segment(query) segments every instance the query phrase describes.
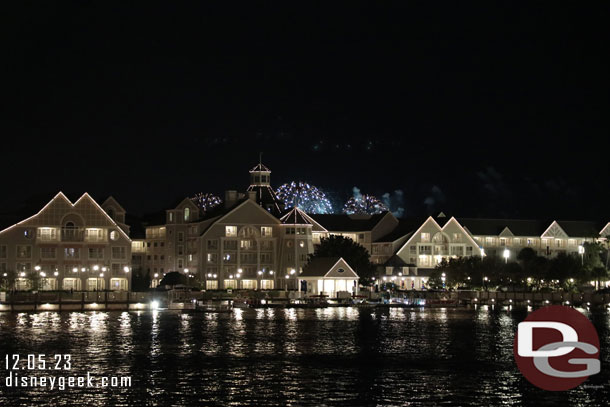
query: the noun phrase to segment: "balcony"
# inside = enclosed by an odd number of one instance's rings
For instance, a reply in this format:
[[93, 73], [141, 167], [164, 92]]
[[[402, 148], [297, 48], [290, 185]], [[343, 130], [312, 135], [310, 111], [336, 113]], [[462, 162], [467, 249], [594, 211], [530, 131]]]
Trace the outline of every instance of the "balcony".
[[66, 242], [80, 242], [84, 241], [84, 236], [85, 236], [83, 228], [62, 228], [61, 231], [61, 241]]

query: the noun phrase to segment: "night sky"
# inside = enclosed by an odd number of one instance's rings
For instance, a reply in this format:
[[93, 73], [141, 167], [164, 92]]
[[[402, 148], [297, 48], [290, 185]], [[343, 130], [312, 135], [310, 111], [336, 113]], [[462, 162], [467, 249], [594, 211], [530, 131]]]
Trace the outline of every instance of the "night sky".
[[462, 2], [370, 2], [338, 4], [300, 2], [227, 4], [223, 10], [202, 2], [154, 6], [147, 2], [82, 2], [69, 5], [50, 2], [30, 2], [2, 12], [2, 93], [5, 104], [2, 128], [3, 193], [0, 199], [0, 209], [6, 212], [37, 195], [65, 191], [78, 195], [87, 190], [99, 201], [112, 193], [132, 214], [162, 210], [177, 199], [201, 191], [223, 195], [226, 189], [246, 190], [249, 169], [257, 163], [262, 150], [264, 163], [272, 169], [272, 185], [302, 179], [323, 188], [338, 205], [350, 196], [354, 187], [377, 196], [390, 192], [394, 208], [403, 207], [407, 216], [438, 212], [466, 216], [610, 220], [610, 188], [608, 27], [610, 5], [592, 10], [592, 4], [543, 2], [523, 8], [507, 3], [466, 5]]

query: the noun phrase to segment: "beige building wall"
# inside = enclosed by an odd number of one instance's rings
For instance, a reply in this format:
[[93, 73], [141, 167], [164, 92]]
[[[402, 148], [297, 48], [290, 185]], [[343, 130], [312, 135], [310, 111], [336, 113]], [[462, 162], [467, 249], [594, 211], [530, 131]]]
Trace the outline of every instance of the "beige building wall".
[[128, 290], [131, 286], [131, 240], [119, 225], [86, 193], [73, 204], [60, 192], [38, 213], [0, 232], [0, 273], [16, 273], [16, 288], [23, 290], [35, 288], [33, 281], [37, 281], [38, 290]]

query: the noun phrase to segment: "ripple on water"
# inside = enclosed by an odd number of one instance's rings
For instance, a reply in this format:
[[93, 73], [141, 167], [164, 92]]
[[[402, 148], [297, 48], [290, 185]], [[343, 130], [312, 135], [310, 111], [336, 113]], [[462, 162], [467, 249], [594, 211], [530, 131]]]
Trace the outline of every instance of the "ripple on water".
[[[374, 309], [342, 308], [308, 309], [237, 309], [230, 313], [184, 314], [160, 311], [138, 312], [0, 313], [0, 345], [6, 354], [72, 354], [74, 376], [90, 372], [95, 376], [127, 375], [132, 377], [133, 387], [129, 389], [72, 389], [61, 392], [36, 389], [0, 389], [0, 405], [123, 405], [146, 406], [184, 405], [281, 406], [289, 405], [342, 406], [462, 405], [585, 404], [605, 405], [609, 402], [608, 369], [589, 379], [588, 383], [601, 388], [580, 388], [564, 393], [548, 393], [535, 389], [524, 380], [514, 365], [512, 343], [517, 324], [526, 316], [525, 312], [480, 307], [476, 310], [454, 309]], [[603, 349], [610, 347], [609, 314], [584, 311], [597, 327]], [[602, 352], [602, 367], [608, 363], [608, 353]]]

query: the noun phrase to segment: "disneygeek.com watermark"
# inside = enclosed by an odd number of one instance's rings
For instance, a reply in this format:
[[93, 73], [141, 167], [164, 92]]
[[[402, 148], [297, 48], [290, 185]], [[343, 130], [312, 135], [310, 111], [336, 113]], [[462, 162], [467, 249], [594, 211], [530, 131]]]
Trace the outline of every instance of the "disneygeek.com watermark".
[[66, 354], [56, 355], [33, 354], [23, 355], [14, 354], [5, 356], [5, 368], [6, 374], [0, 386], [8, 388], [44, 388], [61, 391], [72, 388], [120, 388], [131, 387], [131, 376], [92, 376], [90, 371], [83, 375], [55, 374], [56, 373], [68, 373], [72, 368], [71, 355]]

